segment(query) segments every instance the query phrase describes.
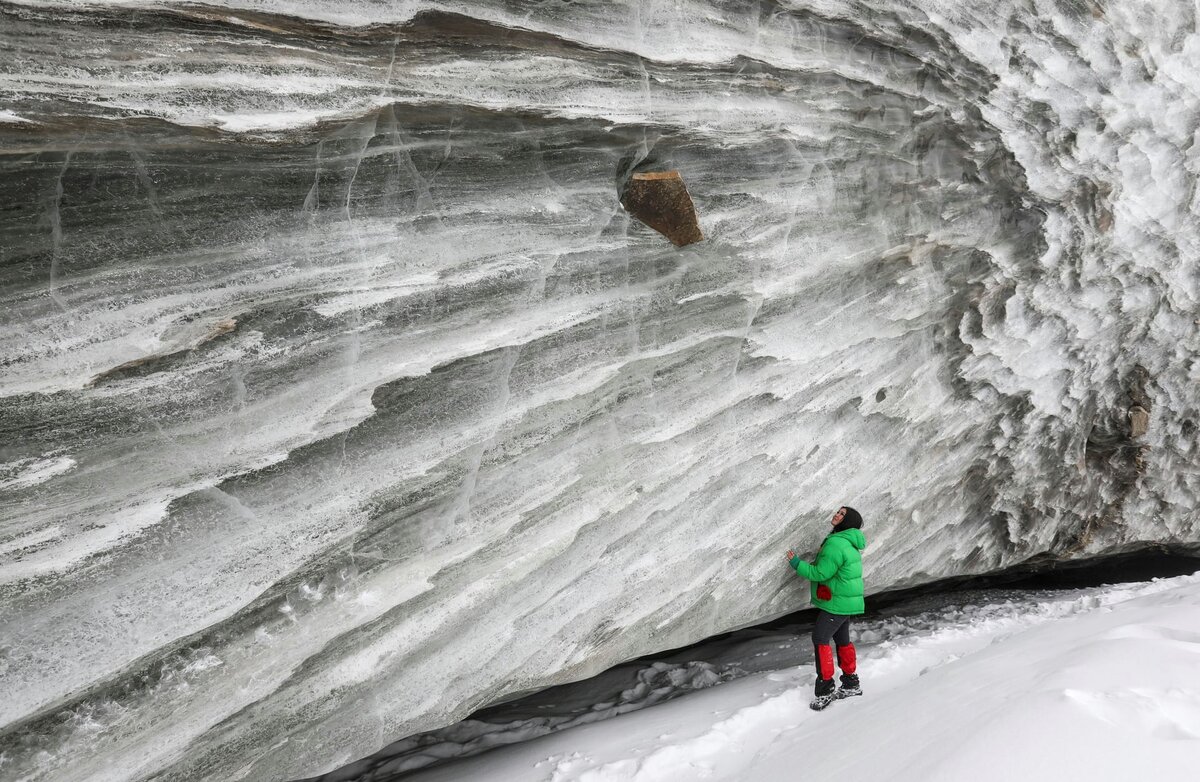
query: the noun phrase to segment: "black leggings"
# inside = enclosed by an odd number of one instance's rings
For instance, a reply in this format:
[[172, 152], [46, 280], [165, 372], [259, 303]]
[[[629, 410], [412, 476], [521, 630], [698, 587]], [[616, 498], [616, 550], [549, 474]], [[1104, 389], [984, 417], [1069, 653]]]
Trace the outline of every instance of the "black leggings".
[[832, 614], [820, 609], [812, 633], [813, 646], [822, 645], [829, 645], [833, 640], [839, 648], [850, 644], [850, 623], [851, 617]]

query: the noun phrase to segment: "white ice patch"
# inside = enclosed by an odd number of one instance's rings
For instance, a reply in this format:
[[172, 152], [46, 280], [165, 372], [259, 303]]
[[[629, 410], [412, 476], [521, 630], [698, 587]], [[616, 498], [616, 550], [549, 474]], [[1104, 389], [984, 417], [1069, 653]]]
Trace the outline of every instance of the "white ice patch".
[[19, 124], [34, 124], [32, 120], [22, 117], [10, 110], [0, 110], [0, 123]]
[[347, 311], [368, 308], [405, 296], [429, 286], [436, 285], [439, 277], [431, 272], [413, 277], [398, 285], [377, 285], [363, 286], [328, 298], [320, 304], [314, 306], [313, 309], [324, 317], [333, 317]]
[[27, 555], [15, 562], [6, 562], [0, 574], [0, 584], [13, 583], [51, 573], [68, 571], [92, 554], [109, 549], [120, 539], [148, 527], [164, 518], [170, 499], [162, 498], [113, 513], [111, 517], [96, 519], [97, 525], [75, 535], [59, 534], [46, 538], [56, 540], [56, 545], [42, 549]]
[[37, 547], [61, 537], [63, 533], [62, 525], [54, 525], [49, 527], [38, 529], [17, 536], [0, 544], [0, 560], [7, 555]]
[[0, 490], [10, 490], [26, 488], [45, 482], [72, 469], [77, 463], [71, 456], [57, 456], [49, 458], [21, 460], [0, 465]]
[[255, 131], [276, 132], [313, 126], [324, 120], [332, 118], [341, 113], [341, 109], [329, 110], [302, 109], [302, 110], [259, 113], [211, 114], [211, 122], [222, 130], [233, 133], [243, 133]]

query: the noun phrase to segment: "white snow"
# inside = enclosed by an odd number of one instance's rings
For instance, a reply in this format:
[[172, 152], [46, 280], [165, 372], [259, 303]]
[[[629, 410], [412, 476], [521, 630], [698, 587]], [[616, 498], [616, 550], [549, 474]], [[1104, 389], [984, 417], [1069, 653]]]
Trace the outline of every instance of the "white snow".
[[1150, 772], [1159, 780], [1196, 779], [1200, 746], [1200, 573], [1189, 576], [1071, 592], [1013, 611], [1011, 605], [967, 607], [924, 632], [871, 645], [872, 624], [865, 624], [860, 669], [865, 697], [835, 703], [822, 714], [810, 711], [812, 666], [752, 676], [686, 696], [658, 706], [509, 747], [414, 776], [421, 782], [497, 779], [563, 782], [826, 779], [869, 780], [1110, 780], [1138, 778]]

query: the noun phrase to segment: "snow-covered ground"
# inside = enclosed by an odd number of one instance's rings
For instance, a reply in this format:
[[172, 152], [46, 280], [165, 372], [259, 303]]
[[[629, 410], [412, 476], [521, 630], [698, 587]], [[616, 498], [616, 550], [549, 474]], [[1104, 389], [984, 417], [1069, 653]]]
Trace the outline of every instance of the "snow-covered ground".
[[877, 780], [1121, 780], [1153, 773], [1156, 780], [1194, 780], [1200, 772], [1200, 575], [1056, 593], [1039, 593], [1038, 599], [963, 606], [901, 623], [888, 619], [861, 624], [858, 638], [865, 697], [836, 703], [823, 713], [809, 711], [812, 665], [751, 675], [649, 708], [500, 749], [417, 774], [419, 782], [467, 782], [485, 780], [561, 782], [808, 779]]

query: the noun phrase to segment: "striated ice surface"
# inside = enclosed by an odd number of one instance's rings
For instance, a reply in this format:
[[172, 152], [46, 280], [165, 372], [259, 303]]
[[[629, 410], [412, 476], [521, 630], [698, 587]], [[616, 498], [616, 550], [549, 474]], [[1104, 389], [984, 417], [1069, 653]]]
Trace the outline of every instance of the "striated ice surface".
[[[1048, 558], [1199, 542], [1197, 449], [1200, 45], [1193, 5], [1085, 2], [410, 2], [243, 0], [242, 2], [0, 2], [0, 689], [0, 778], [280, 780], [318, 774], [515, 693], [587, 676], [616, 662], [780, 614], [806, 601], [779, 552], [817, 546], [830, 509], [846, 501], [864, 511], [872, 538], [866, 571], [873, 590]], [[681, 171], [707, 240], [679, 250], [620, 210], [618, 187], [635, 168]]]

